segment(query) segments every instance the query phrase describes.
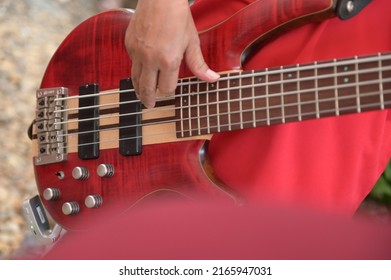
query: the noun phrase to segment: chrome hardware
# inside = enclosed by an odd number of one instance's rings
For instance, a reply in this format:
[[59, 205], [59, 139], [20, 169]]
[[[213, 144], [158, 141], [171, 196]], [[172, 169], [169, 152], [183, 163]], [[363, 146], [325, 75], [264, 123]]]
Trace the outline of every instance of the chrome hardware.
[[75, 167], [72, 172], [72, 177], [77, 180], [84, 180], [88, 179], [89, 176], [89, 172], [87, 168], [83, 167]]
[[66, 101], [63, 99], [68, 96], [68, 89], [60, 87], [62, 88], [57, 88], [41, 89], [37, 91], [36, 96], [37, 98], [35, 126], [37, 135], [38, 145], [38, 155], [35, 159], [35, 165], [41, 165], [59, 162], [63, 161], [67, 159], [67, 140], [65, 135], [67, 134], [67, 128], [66, 124], [67, 120], [67, 114], [64, 109], [66, 108]]
[[355, 6], [353, 1], [348, 1], [346, 7], [347, 12], [350, 13], [354, 11]]
[[85, 204], [87, 208], [97, 208], [101, 206], [103, 202], [102, 197], [99, 195], [88, 195], [85, 200]]
[[60, 197], [60, 193], [59, 189], [55, 188], [46, 188], [43, 193], [43, 196], [46, 201], [52, 201], [56, 200]]
[[38, 194], [30, 199], [27, 199], [22, 202], [23, 214], [28, 227], [30, 228], [32, 233], [36, 236], [41, 238], [45, 240], [50, 240], [54, 242], [59, 239], [63, 228], [55, 223], [54, 228], [50, 228], [50, 224], [44, 207]]
[[64, 203], [62, 207], [62, 211], [64, 215], [73, 215], [77, 214], [80, 210], [80, 207], [78, 203], [73, 201], [72, 202], [68, 202]]
[[109, 164], [100, 164], [97, 169], [97, 172], [100, 177], [112, 177], [114, 174], [114, 169], [113, 165]]

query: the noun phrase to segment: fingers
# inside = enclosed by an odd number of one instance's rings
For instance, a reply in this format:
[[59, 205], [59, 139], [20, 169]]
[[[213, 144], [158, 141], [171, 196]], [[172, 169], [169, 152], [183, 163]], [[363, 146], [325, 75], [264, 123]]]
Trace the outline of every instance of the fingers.
[[136, 93], [137, 98], [148, 108], [153, 108], [155, 105], [157, 92], [163, 96], [174, 95], [178, 80], [179, 70], [179, 66], [174, 65], [170, 67], [163, 67], [160, 69], [154, 68], [150, 68], [138, 62], [133, 62], [132, 67], [132, 81], [134, 89]]
[[[155, 106], [157, 93], [161, 94], [165, 96], [174, 94], [178, 81], [179, 72], [183, 57], [191, 72], [198, 78], [208, 82], [213, 82], [220, 78], [218, 74], [211, 70], [205, 62], [200, 47], [199, 36], [192, 18], [188, 2], [184, 0], [160, 1], [145, 0], [139, 2], [135, 14], [130, 23], [126, 32], [125, 41], [126, 48], [132, 60], [132, 80], [137, 96], [147, 108], [151, 108]], [[153, 13], [153, 17], [149, 16]]]
[[187, 65], [190, 71], [198, 78], [207, 82], [213, 82], [217, 81], [220, 77], [220, 75], [209, 68], [209, 67], [205, 62], [201, 49], [200, 44], [200, 40], [193, 19], [190, 17], [188, 22], [189, 28], [192, 32], [192, 35], [185, 51], [184, 57]]
[[[144, 105], [148, 108], [153, 108], [156, 103], [157, 90], [162, 96], [174, 95], [177, 85], [180, 66], [175, 65], [159, 68], [149, 68], [141, 63], [133, 62], [132, 71], [132, 82], [137, 96]], [[204, 60], [200, 49], [198, 45], [189, 46], [188, 50], [185, 54], [186, 62], [191, 72], [198, 78], [207, 82], [214, 82], [220, 78], [219, 74], [210, 69]]]
[[148, 108], [152, 108], [155, 106], [156, 100], [155, 102], [156, 96], [157, 86], [158, 74], [159, 74], [157, 69], [144, 67], [138, 63], [132, 66], [132, 82], [137, 96], [142, 103]]
[[135, 93], [138, 99], [140, 99], [139, 90], [139, 79], [141, 72], [142, 67], [141, 63], [134, 61], [132, 61], [132, 67], [131, 71], [132, 75], [131, 75], [133, 87], [135, 91]]
[[179, 73], [179, 64], [177, 67], [174, 63], [173, 67], [170, 67], [162, 68], [159, 73], [157, 88], [158, 88], [159, 92], [162, 96], [165, 96], [174, 95], [177, 86]]
[[204, 59], [198, 42], [195, 43], [191, 44], [190, 44], [187, 49], [185, 55], [185, 59], [188, 67], [191, 72], [198, 78], [207, 82], [213, 82], [217, 81], [220, 77], [220, 75], [214, 71], [210, 69], [208, 65], [206, 64]]

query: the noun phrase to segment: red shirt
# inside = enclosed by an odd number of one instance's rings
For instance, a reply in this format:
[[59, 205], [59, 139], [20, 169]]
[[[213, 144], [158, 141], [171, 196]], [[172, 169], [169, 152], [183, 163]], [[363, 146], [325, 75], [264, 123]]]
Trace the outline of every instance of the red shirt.
[[[222, 181], [252, 199], [265, 199], [272, 202], [314, 205], [320, 209], [351, 215], [371, 190], [384, 169], [391, 155], [391, 124], [389, 110], [358, 114], [293, 123], [214, 135], [209, 148], [209, 153], [214, 169]], [[358, 15], [346, 21], [335, 18], [297, 28], [281, 36], [266, 45], [245, 65], [244, 69], [254, 69], [353, 56], [391, 50], [391, 18], [389, 14], [391, 7], [386, 0], [374, 0]], [[192, 6], [194, 19], [199, 30], [205, 29], [227, 18], [253, 1], [249, 0], [199, 0]], [[260, 18], [270, 16], [259, 11]]]

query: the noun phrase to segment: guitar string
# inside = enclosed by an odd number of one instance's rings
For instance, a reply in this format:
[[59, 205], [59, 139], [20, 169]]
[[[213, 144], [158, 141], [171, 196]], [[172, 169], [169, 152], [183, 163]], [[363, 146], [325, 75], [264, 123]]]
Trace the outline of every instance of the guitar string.
[[[88, 143], [69, 146], [64, 146], [59, 148], [65, 149], [69, 149], [96, 144], [109, 143], [122, 141], [127, 140], [142, 139], [154, 137], [159, 137], [167, 135], [172, 135], [174, 132], [162, 132], [164, 133], [159, 133], [148, 135], [137, 136], [133, 137], [119, 138], [102, 140]], [[282, 119], [278, 117], [273, 117], [269, 118], [265, 118], [257, 120], [257, 122], [263, 122], [272, 121], [276, 120], [279, 121]], [[370, 108], [375, 105], [378, 105], [378, 103], [374, 103], [370, 104], [361, 105], [363, 109]], [[320, 110], [319, 114], [326, 114], [336, 112], [331, 109], [329, 110]], [[302, 122], [298, 120], [298, 115], [286, 115], [285, 117], [286, 119], [297, 118], [297, 122]], [[356, 106], [351, 106], [349, 107], [345, 107], [342, 111], [342, 115], [344, 110], [348, 111], [356, 109]], [[185, 133], [193, 131], [198, 131], [198, 128], [186, 130], [182, 131]], [[302, 116], [313, 116], [313, 111], [308, 113], [303, 113]], [[188, 137], [192, 137], [203, 136], [201, 135], [192, 135], [177, 139], [185, 139]], [[251, 121], [246, 121], [242, 124], [244, 125], [253, 123], [252, 119]], [[234, 123], [231, 123], [231, 126], [238, 126], [241, 124], [238, 122]], [[223, 124], [218, 127], [228, 127], [230, 124]], [[386, 106], [391, 105], [391, 101], [386, 101], [385, 104]], [[217, 126], [213, 126], [209, 129], [217, 129]], [[205, 127], [200, 130], [206, 130], [207, 128]], [[246, 128], [250, 128], [253, 126], [246, 126]], [[265, 126], [271, 126], [269, 125], [262, 125]], [[391, 90], [387, 92], [391, 93]], [[276, 124], [282, 124], [280, 122]]]
[[[163, 133], [157, 133], [149, 135], [145, 135], [133, 137], [109, 139], [104, 141], [93, 142], [85, 144], [80, 144], [71, 146], [67, 146], [63, 148], [71, 148], [79, 146], [110, 142], [125, 140], [138, 139], [136, 138], [157, 137], [162, 136], [174, 133], [175, 132], [165, 132]], [[265, 123], [269, 122], [278, 121], [281, 123], [281, 117], [271, 117], [269, 118], [261, 118], [256, 120], [257, 123]], [[208, 128], [206, 127], [201, 127], [203, 128], [190, 129], [179, 131], [190, 135], [185, 137], [199, 136], [201, 135], [192, 135], [192, 131], [205, 130]], [[370, 108], [374, 106], [379, 107], [379, 102], [374, 102], [363, 105], [361, 105], [361, 109]], [[357, 106], [353, 105], [353, 106], [344, 107], [343, 109], [339, 108], [342, 115], [344, 111], [350, 112], [352, 110], [356, 110]], [[320, 110], [319, 113], [322, 118], [322, 115], [331, 113], [335, 113], [335, 109], [329, 109], [325, 110]], [[297, 114], [292, 114], [284, 116], [287, 119], [295, 118], [298, 123], [299, 119]], [[300, 114], [303, 117], [309, 116], [315, 119], [314, 112], [308, 112]], [[224, 125], [217, 126], [217, 125], [209, 127], [212, 130], [220, 128], [228, 127], [230, 124], [222, 124]], [[242, 123], [242, 125], [251, 124], [254, 122], [251, 120]], [[241, 125], [240, 121], [239, 122], [231, 123], [231, 126], [236, 126]], [[385, 106], [391, 105], [391, 100], [385, 102]], [[386, 90], [384, 94], [391, 94], [391, 90]], [[366, 96], [373, 96], [378, 94], [367, 93]], [[96, 130], [101, 132], [110, 129], [102, 129], [100, 130]], [[173, 122], [171, 121], [165, 121], [160, 124], [166, 123]], [[333, 101], [333, 97], [328, 100]], [[238, 111], [232, 113], [240, 113]], [[134, 126], [126, 126], [129, 127], [135, 127]], [[266, 127], [266, 124], [262, 125]], [[176, 130], [175, 133], [179, 133]], [[87, 133], [86, 131], [82, 133]], [[80, 132], [76, 134], [81, 134]]]
[[[356, 69], [355, 71], [344, 72], [339, 75], [340, 76], [345, 76], [359, 72], [361, 73], [362, 71]], [[291, 83], [298, 80], [299, 79], [289, 79], [291, 80], [287, 80], [286, 83]], [[292, 94], [297, 94], [297, 92], [285, 92], [287, 93], [283, 93], [283, 95]], [[191, 106], [192, 107], [198, 107], [204, 105], [211, 105], [209, 104], [199, 104], [201, 105]], [[287, 73], [291, 73], [292, 71], [292, 69], [283, 69], [287, 71]], [[318, 78], [324, 78], [325, 75], [320, 75], [319, 74]], [[366, 69], [364, 69], [365, 74], [370, 72]], [[294, 106], [299, 104], [289, 104], [289, 106]], [[236, 76], [231, 76], [233, 77], [227, 77], [227, 79], [230, 78], [236, 78]], [[269, 86], [266, 84], [259, 84], [262, 86]], [[332, 77], [335, 75], [326, 75], [328, 77]], [[274, 96], [280, 96], [280, 94], [274, 94]], [[113, 117], [118, 117], [121, 115], [117, 115], [115, 116], [110, 116]], [[346, 87], [350, 87], [350, 84], [347, 84]], [[191, 117], [187, 120], [190, 121], [191, 121], [192, 118]], [[389, 80], [384, 81], [384, 79], [383, 78], [383, 82], [387, 82]], [[193, 94], [189, 92], [188, 96]], [[153, 125], [153, 123], [149, 123], [148, 125]], [[301, 105], [305, 105], [302, 101], [301, 104]], [[233, 112], [236, 113], [242, 113], [239, 111], [237, 112]], [[261, 110], [265, 108], [261, 108], [257, 110]], [[378, 72], [376, 71], [372, 71], [371, 73], [374, 72]], [[229, 100], [232, 101], [238, 101], [236, 100]], [[322, 102], [326, 101], [327, 100], [322, 100]], [[186, 106], [182, 106], [182, 107], [187, 108]], [[343, 65], [346, 65], [346, 63], [343, 63]], [[223, 103], [225, 103], [225, 101], [220, 102]], [[220, 91], [224, 90], [225, 89], [221, 89]], [[176, 108], [179, 109], [184, 109], [182, 108]], [[204, 116], [207, 117], [212, 117], [210, 116]], [[262, 96], [258, 98], [263, 98]], [[272, 107], [268, 109], [273, 109]], [[85, 133], [89, 133], [87, 132], [82, 132]], [[342, 85], [340, 86], [344, 86], [346, 85]], [[384, 70], [388, 70], [388, 67], [387, 69]], [[239, 76], [241, 75], [238, 76], [241, 78], [243, 78]], [[107, 94], [107, 93], [108, 92], [104, 93]], [[272, 95], [269, 96], [272, 97]], [[159, 111], [158, 108], [157, 111]], [[74, 110], [76, 109], [71, 109]]]
[[[324, 68], [328, 68], [351, 65], [375, 62], [382, 62], [391, 59], [391, 52], [389, 53], [378, 53], [377, 55], [358, 57], [351, 57], [353, 58], [335, 60], [324, 62], [315, 62], [307, 64], [299, 64], [280, 67], [268, 68], [257, 70], [253, 73], [249, 70], [235, 72], [231, 72], [230, 75], [224, 74], [217, 82], [222, 82], [234, 79], [240, 76], [240, 78], [252, 78], [256, 73], [255, 77], [263, 76], [266, 71], [269, 76], [291, 73], [296, 71], [317, 70]], [[134, 89], [122, 90], [106, 91], [98, 93], [88, 94], [81, 96], [78, 95], [59, 98], [55, 99], [55, 101], [64, 101], [68, 100], [92, 97], [116, 94], [124, 92], [135, 92]], [[182, 86], [196, 85], [200, 83], [207, 83], [194, 78], [193, 76], [188, 78], [180, 79], [177, 85]], [[162, 98], [171, 98], [174, 96], [162, 96]], [[190, 80], [187, 82], [183, 81]]]
[[[199, 95], [206, 95], [212, 93], [231, 91], [238, 90], [267, 87], [275, 85], [281, 85], [282, 87], [287, 84], [309, 80], [309, 81], [313, 81], [313, 77], [315, 77], [319, 80], [323, 79], [343, 77], [351, 75], [356, 75], [378, 73], [378, 71], [370, 71], [366, 68], [364, 71], [358, 70], [335, 74], [320, 75], [311, 77], [298, 78], [280, 81], [275, 81], [267, 83], [261, 83], [254, 85], [249, 85], [226, 88], [220, 88], [216, 90], [212, 90], [197, 92], [184, 93], [173, 96], [171, 96], [171, 99], [183, 97], [190, 97], [196, 94]], [[84, 121], [88, 121], [100, 119], [134, 115], [143, 114], [147, 114], [172, 110], [169, 108], [161, 108], [157, 107], [152, 109], [149, 109], [143, 112], [138, 112], [97, 117], [80, 120], [69, 120], [66, 122], [60, 122], [57, 124], [69, 124]], [[139, 101], [129, 101], [125, 102], [120, 102], [103, 104], [79, 108], [78, 107], [53, 111], [54, 114], [74, 111], [88, 109], [102, 108], [134, 103]], [[317, 87], [318, 91], [333, 89], [340, 89], [346, 87], [367, 85], [364, 83], [375, 81], [371, 80], [369, 81], [355, 82], [353, 83], [349, 82], [332, 86]], [[278, 97], [285, 97], [291, 94], [297, 94], [299, 91], [286, 91], [286, 92], [270, 94], [269, 98]], [[214, 105], [219, 102], [211, 102], [213, 103], [195, 105], [193, 106]], [[306, 90], [300, 90], [300, 93], [312, 92], [314, 89], [308, 89]], [[239, 101], [249, 99], [245, 97], [239, 100], [235, 99], [230, 101]], [[391, 70], [391, 66], [389, 67], [384, 67], [383, 71]], [[187, 108], [187, 106], [179, 106], [177, 109]], [[158, 100], [168, 100], [164, 97]], [[263, 98], [263, 96], [258, 96], [255, 98]], [[228, 101], [221, 101], [222, 104]]]
[[[257, 101], [265, 99], [271, 100], [276, 97], [284, 97], [295, 96], [299, 94], [303, 95], [309, 93], [313, 93], [313, 89], [301, 90], [287, 91], [282, 94], [270, 94], [267, 96], [245, 97], [234, 99], [199, 104], [187, 106], [178, 106], [174, 108], [160, 108], [150, 109], [145, 112], [136, 112], [124, 114], [118, 114], [106, 116], [101, 116], [94, 118], [90, 118], [79, 120], [70, 120], [63, 122], [57, 122], [56, 125], [60, 125], [84, 122], [89, 121], [110, 119], [117, 118], [124, 116], [146, 115], [147, 112], [152, 113], [160, 113], [165, 111], [169, 112], [172, 111], [188, 109], [189, 110], [202, 107], [220, 106], [222, 104], [229, 106], [233, 103], [237, 104], [238, 102], [242, 103], [248, 101]], [[259, 107], [255, 110], [270, 110], [285, 107], [303, 106], [333, 101], [335, 101], [336, 97], [328, 98], [321, 97], [320, 100], [302, 101], [295, 103], [290, 103], [286, 104], [282, 103], [278, 105], [272, 106]], [[319, 87], [318, 89], [319, 93], [325, 95], [325, 91], [337, 89], [338, 90], [355, 87], [356, 85], [363, 86], [378, 85], [380, 80], [373, 80], [350, 84], [346, 84], [335, 86]], [[348, 95], [338, 96], [338, 100], [341, 101], [348, 99], [356, 99], [358, 94], [354, 93]], [[382, 78], [382, 83], [391, 82], [391, 78]], [[156, 125], [162, 122], [158, 121], [156, 122], [149, 122], [145, 125]], [[362, 98], [372, 96], [364, 93], [359, 96]], [[205, 117], [214, 117], [215, 115], [206, 114]], [[379, 95], [378, 91], [377, 93], [371, 95], [374, 96]], [[240, 110], [232, 113], [240, 113]], [[135, 126], [144, 126], [142, 124]], [[95, 131], [86, 131], [90, 133]]]
[[[117, 130], [127, 128], [136, 128], [141, 126], [158, 125], [172, 123], [179, 120], [175, 119], [173, 120], [165, 120], [153, 123], [150, 123], [142, 125], [127, 125], [123, 126], [106, 128], [102, 128], [95, 130], [72, 133], [57, 135], [60, 136], [64, 136], [79, 135], [97, 132], [101, 132], [113, 130]], [[198, 120], [203, 118], [210, 119], [215, 117], [218, 118], [226, 116], [230, 114], [238, 114], [253, 113], [255, 111], [253, 109], [249, 109], [245, 110], [239, 111], [221, 113], [217, 114], [211, 114], [203, 116], [189, 117], [181, 119], [186, 122], [190, 122], [193, 120]], [[227, 125], [205, 126], [206, 127], [198, 126], [197, 128], [189, 130], [181, 130], [175, 132], [179, 133], [183, 133], [195, 130], [209, 130], [215, 128], [223, 127], [229, 125], [228, 123]], [[292, 115], [286, 116], [284, 117], [287, 118], [297, 117], [299, 122], [301, 119], [298, 117], [312, 116], [317, 112], [315, 111]], [[254, 119], [250, 121], [254, 123], [270, 120], [268, 121], [279, 120], [283, 119], [280, 117], [275, 117], [273, 118], [267, 117], [264, 119]], [[293, 107], [309, 105], [313, 105], [316, 103], [310, 102], [302, 102], [300, 103], [294, 103], [289, 105], [289, 107]], [[275, 105], [277, 106], [271, 106], [265, 109], [266, 108], [256, 109], [255, 113], [264, 111], [266, 110], [281, 109], [281, 106]], [[366, 107], [379, 106], [380, 110], [381, 105], [378, 101], [373, 103], [369, 103], [364, 106], [362, 104], [359, 108], [363, 109]], [[369, 97], [380, 96], [377, 92], [375, 93], [366, 93], [361, 96], [363, 97]], [[339, 111], [342, 111], [342, 115], [344, 110], [357, 109], [357, 106], [351, 106], [349, 107], [339, 108]], [[329, 109], [328, 110], [318, 111], [319, 114], [332, 112], [336, 113], [336, 109]], [[354, 101], [355, 95], [345, 96], [341, 101], [350, 99]], [[322, 100], [322, 102], [332, 102], [336, 100], [332, 97], [327, 99]], [[249, 121], [233, 123], [230, 125], [236, 125], [241, 123], [245, 124], [251, 122]], [[387, 94], [391, 94], [391, 90], [388, 90], [383, 93]], [[318, 117], [313, 117], [314, 120]], [[388, 103], [384, 103], [385, 106]], [[150, 135], [152, 137], [156, 135]]]
[[[64, 134], [57, 136], [66, 136], [84, 134], [102, 131], [107, 130], [115, 130], [123, 128], [134, 128], [140, 126], [163, 124], [172, 122], [177, 120], [171, 120], [167, 121], [161, 121], [153, 123], [144, 124], [138, 125], [133, 125], [121, 126], [113, 128], [102, 129], [89, 131], [80, 132]], [[314, 105], [315, 103], [311, 101], [301, 101], [301, 102], [289, 104], [289, 107], [295, 107], [300, 105], [302, 107], [308, 105]], [[280, 109], [282, 106], [276, 105], [277, 106], [262, 107], [257, 109], [257, 111], [267, 110]], [[229, 113], [225, 113], [217, 114], [213, 114], [208, 116], [204, 116], [201, 118], [206, 118], [221, 117], [226, 115]], [[379, 96], [379, 92], [371, 93], [361, 94], [362, 98], [374, 96]], [[344, 96], [340, 98], [340, 101], [351, 99], [355, 99], [357, 95], [351, 94], [353, 95]], [[191, 120], [197, 119], [200, 117], [194, 117], [190, 116], [183, 119], [183, 121], [187, 122], [191, 122]], [[231, 112], [234, 114], [243, 114], [247, 112], [252, 112], [252, 109], [249, 109], [245, 111], [239, 111]], [[329, 98], [325, 99], [322, 99], [321, 103], [335, 101], [334, 97]], [[378, 105], [381, 107], [378, 101], [370, 105]], [[389, 94], [391, 91], [384, 91], [383, 94]], [[337, 108], [340, 110], [344, 110], [344, 108]], [[205, 128], [198, 128], [203, 130], [207, 128]], [[183, 131], [178, 131], [179, 134]], [[301, 114], [302, 117], [306, 115]], [[389, 78], [388, 81], [391, 81]], [[357, 106], [354, 107], [357, 108]], [[257, 121], [259, 120], [254, 120]]]
[[[157, 97], [157, 102], [162, 101], [168, 100], [172, 100], [175, 98], [186, 97], [190, 97], [196, 94], [200, 95], [221, 92], [256, 88], [259, 87], [278, 85], [284, 86], [284, 85], [289, 83], [298, 82], [313, 81], [315, 76], [319, 80], [323, 79], [343, 77], [350, 75], [360, 75], [364, 74], [379, 73], [375, 70], [364, 69], [364, 70], [349, 71], [342, 73], [311, 76], [300, 78], [292, 78], [285, 80], [278, 80], [266, 83], [249, 84], [247, 85], [232, 87], [222, 88], [211, 90], [201, 91], [197, 92], [181, 93], [174, 95]], [[140, 103], [140, 100], [135, 100], [131, 101], [127, 101], [95, 105], [91, 106], [70, 108], [68, 109], [55, 110], [54, 113], [62, 113], [75, 111], [82, 110], [102, 108], [115, 106], [127, 104]], [[281, 93], [274, 93], [271, 97], [281, 97], [287, 93], [283, 92]], [[391, 66], [387, 67], [384, 67], [383, 71], [391, 70]], [[117, 93], [121, 93], [125, 91], [114, 91], [110, 94]], [[205, 82], [201, 81], [197, 84], [208, 84]], [[85, 96], [76, 96], [73, 98], [82, 98]], [[127, 90], [124, 92], [134, 92], [134, 90]], [[264, 77], [264, 75], [258, 76], [253, 77]], [[149, 112], [154, 112], [151, 108]], [[54, 101], [61, 100], [59, 99], [55, 99]], [[95, 96], [99, 96], [96, 93]], [[154, 108], [158, 110], [158, 108]]]

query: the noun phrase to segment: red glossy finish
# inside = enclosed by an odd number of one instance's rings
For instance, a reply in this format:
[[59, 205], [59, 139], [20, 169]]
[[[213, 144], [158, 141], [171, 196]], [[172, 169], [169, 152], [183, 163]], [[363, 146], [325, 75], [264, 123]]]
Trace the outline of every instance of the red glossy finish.
[[[58, 188], [62, 194], [58, 201], [44, 201], [45, 207], [56, 222], [69, 230], [82, 230], [88, 228], [90, 221], [106, 218], [105, 213], [113, 214], [113, 207], [116, 214], [124, 212], [141, 199], [161, 189], [167, 189], [186, 195], [207, 194], [208, 197], [229, 197], [219, 189], [205, 173], [200, 162], [199, 153], [205, 141], [189, 141], [183, 142], [144, 146], [142, 155], [131, 157], [120, 156], [118, 149], [102, 150], [98, 159], [90, 160], [80, 160], [75, 153], [69, 153], [67, 161], [57, 164], [34, 166], [38, 189], [41, 196], [47, 187]], [[70, 96], [77, 95], [79, 86], [90, 83], [98, 83], [101, 90], [118, 88], [120, 80], [130, 76], [131, 62], [123, 45], [124, 33], [133, 13], [125, 10], [117, 10], [100, 14], [89, 19], [73, 30], [60, 46], [50, 62], [42, 81], [41, 88], [68, 87]], [[288, 4], [280, 8], [281, 1], [255, 1], [251, 6], [242, 10], [234, 16], [200, 35], [203, 53], [208, 64], [214, 69], [220, 71], [236, 69], [241, 67], [241, 54], [257, 40], [262, 41], [270, 37], [279, 26], [284, 28], [287, 22], [290, 27], [295, 18], [302, 21], [302, 16], [318, 14], [324, 16], [330, 16], [332, 8], [332, 1], [309, 1], [298, 0], [286, 1]], [[104, 199], [101, 208], [89, 209], [84, 206], [85, 197], [92, 194], [100, 194]], [[82, 207], [76, 216], [65, 216], [61, 209], [63, 202], [75, 201]], [[100, 163], [112, 164], [116, 172], [112, 178], [102, 178], [97, 175], [96, 169]], [[72, 178], [72, 169], [77, 166], [87, 167], [91, 175], [87, 180], [79, 181]], [[181, 77], [191, 76], [189, 72], [182, 68]], [[64, 178], [60, 179], [57, 174], [61, 171], [65, 174]]]

